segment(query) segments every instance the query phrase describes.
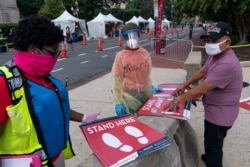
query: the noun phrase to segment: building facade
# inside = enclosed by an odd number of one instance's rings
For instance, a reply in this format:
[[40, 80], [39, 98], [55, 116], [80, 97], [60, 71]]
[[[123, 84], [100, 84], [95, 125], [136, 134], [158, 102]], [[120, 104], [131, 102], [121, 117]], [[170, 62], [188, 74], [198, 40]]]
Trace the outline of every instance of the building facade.
[[18, 23], [20, 19], [20, 14], [19, 10], [17, 6], [16, 0], [0, 0], [0, 23], [10, 23], [10, 22], [14, 23]]

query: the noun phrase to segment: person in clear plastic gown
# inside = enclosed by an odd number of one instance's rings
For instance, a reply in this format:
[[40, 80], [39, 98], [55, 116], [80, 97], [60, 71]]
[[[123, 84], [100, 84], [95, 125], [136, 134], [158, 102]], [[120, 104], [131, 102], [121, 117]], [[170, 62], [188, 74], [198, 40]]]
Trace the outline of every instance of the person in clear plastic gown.
[[146, 49], [142, 48], [139, 44], [139, 27], [133, 23], [129, 23], [123, 27], [123, 36], [126, 41], [127, 46], [121, 51], [117, 54], [113, 64], [112, 71], [112, 88], [113, 98], [116, 105], [115, 106], [116, 114], [119, 115], [131, 114], [135, 114], [137, 111], [150, 96], [152, 96], [152, 91], [158, 89], [153, 87], [150, 76], [151, 72], [152, 64], [150, 55]]

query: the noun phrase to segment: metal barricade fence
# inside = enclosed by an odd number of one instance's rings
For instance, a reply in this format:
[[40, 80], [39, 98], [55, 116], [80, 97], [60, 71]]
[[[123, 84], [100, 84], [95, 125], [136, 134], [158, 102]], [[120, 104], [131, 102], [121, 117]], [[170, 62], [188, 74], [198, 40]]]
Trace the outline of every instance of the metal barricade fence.
[[168, 38], [151, 38], [151, 52], [156, 54], [153, 54], [158, 57], [158, 56], [164, 59], [172, 61], [184, 63], [188, 56], [190, 52], [192, 52], [193, 47], [193, 43], [191, 40], [179, 39], [174, 39], [170, 38], [166, 37]]

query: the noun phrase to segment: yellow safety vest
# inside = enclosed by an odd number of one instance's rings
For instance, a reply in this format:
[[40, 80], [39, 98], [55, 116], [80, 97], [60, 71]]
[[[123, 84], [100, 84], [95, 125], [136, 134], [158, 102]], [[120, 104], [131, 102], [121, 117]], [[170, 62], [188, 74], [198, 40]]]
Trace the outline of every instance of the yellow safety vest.
[[[0, 69], [3, 73], [7, 81], [12, 98], [12, 104], [6, 108], [9, 119], [7, 123], [3, 134], [0, 138], [0, 155], [19, 155], [32, 154], [36, 154], [40, 156], [43, 167], [48, 167], [53, 166], [51, 162], [49, 162], [45, 151], [39, 139], [37, 132], [30, 114], [25, 92], [23, 84], [22, 78], [18, 70], [10, 71], [10, 67], [6, 66], [2, 66]], [[68, 139], [67, 146], [63, 152], [65, 157], [66, 158], [70, 158], [74, 156], [73, 150], [70, 142]]]

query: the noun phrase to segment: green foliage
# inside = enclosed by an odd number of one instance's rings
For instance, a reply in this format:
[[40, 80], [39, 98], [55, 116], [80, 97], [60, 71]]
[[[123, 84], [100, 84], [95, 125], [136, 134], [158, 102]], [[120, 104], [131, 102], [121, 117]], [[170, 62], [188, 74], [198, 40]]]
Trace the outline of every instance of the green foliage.
[[130, 20], [133, 16], [137, 16], [138, 18], [139, 14], [139, 9], [128, 9], [130, 10], [125, 10], [125, 14], [124, 12], [125, 17], [124, 20], [126, 21]]
[[237, 27], [240, 36], [241, 42], [242, 43], [246, 43], [247, 41], [247, 33], [249, 32], [250, 28], [250, 23], [249, 19], [250, 15], [250, 0], [209, 0], [211, 1], [203, 0], [174, 0], [173, 5], [174, 3], [174, 9], [176, 18], [184, 18], [184, 16], [187, 18], [194, 18], [194, 16], [199, 16], [205, 20], [202, 21], [209, 21], [207, 20], [218, 21], [222, 21], [229, 22], [232, 26]]
[[126, 11], [124, 9], [114, 8], [110, 9], [109, 12], [110, 14], [111, 12], [113, 16], [121, 20], [123, 20], [123, 22], [124, 22], [126, 18], [126, 13], [125, 15]]
[[168, 20], [172, 20], [172, 13], [175, 11], [172, 11], [172, 0], [164, 0], [164, 11], [165, 15]]
[[151, 0], [145, 0], [147, 1], [142, 1], [140, 7], [140, 16], [141, 16], [146, 19], [149, 19], [147, 18], [152, 17], [154, 9], [153, 6], [153, 1]]
[[[38, 15], [43, 16], [50, 19], [53, 19], [60, 15], [64, 10], [65, 9], [70, 13], [72, 14], [71, 7], [75, 7], [75, 2], [76, 0], [49, 0], [51, 1], [45, 0], [17, 0], [17, 4], [21, 14], [22, 19], [31, 15], [35, 15], [40, 14]], [[125, 3], [131, 0], [77, 0], [78, 3], [79, 11], [78, 15], [80, 19], [84, 19], [87, 21], [91, 20], [100, 12], [106, 13], [106, 14], [115, 7], [119, 8], [121, 3]], [[137, 11], [136, 15], [139, 12]], [[64, 7], [62, 5], [63, 3]], [[137, 10], [139, 9], [138, 7]]]
[[80, 18], [85, 19], [87, 21], [91, 20], [95, 17], [96, 17], [99, 12], [102, 12], [106, 10], [103, 10], [104, 2], [105, 1], [99, 0], [83, 0], [81, 1], [77, 1], [79, 2], [80, 14]]
[[[126, 10], [131, 9], [135, 9], [139, 10], [138, 15], [142, 16], [143, 18], [148, 19], [150, 17], [154, 18], [154, 7], [153, 0], [132, 0], [126, 4]], [[164, 17], [165, 17], [170, 20], [172, 19], [171, 8], [172, 3], [171, 0], [164, 0], [164, 9], [163, 13]]]
[[31, 15], [36, 15], [38, 12], [43, 3], [43, 0], [17, 0], [17, 5], [20, 11], [21, 18], [23, 18], [27, 17]]
[[[126, 9], [140, 9], [141, 4], [142, 0], [132, 0], [128, 2], [126, 6]], [[145, 3], [144, 1], [146, 0], [142, 1]]]
[[109, 13], [113, 13], [111, 14], [118, 18], [124, 21], [124, 23], [129, 20], [134, 16], [137, 16], [138, 18], [139, 14], [139, 10], [137, 9], [128, 9], [130, 10], [122, 9], [116, 9], [118, 8], [109, 10], [108, 14]]
[[[77, 0], [79, 9], [79, 11], [78, 15], [80, 19], [85, 19], [83, 20], [89, 21], [96, 17], [99, 12], [101, 12], [104, 14], [108, 14], [110, 10], [112, 10], [116, 8], [116, 5], [119, 9], [121, 2], [126, 2], [130, 0]], [[71, 7], [75, 7], [75, 0], [63, 0], [63, 2], [67, 11], [69, 11], [72, 15]]]
[[65, 9], [65, 7], [62, 1], [63, 0], [45, 0], [45, 3], [40, 10], [39, 9], [38, 15], [46, 18], [51, 20], [56, 18], [57, 17], [62, 14], [62, 13]]
[[239, 35], [235, 35], [231, 36], [231, 45], [235, 45], [235, 44], [239, 43], [240, 39]]
[[213, 21], [220, 20], [229, 20], [230, 17], [237, 15], [239, 15], [250, 9], [250, 0], [243, 1], [241, 0], [215, 0], [211, 1], [203, 0], [174, 0], [173, 2], [175, 14], [181, 17], [184, 14], [189, 17], [193, 17], [197, 15], [198, 15], [205, 19], [206, 20], [215, 20]]
[[18, 25], [18, 23], [1, 23], [0, 25], [0, 29], [5, 29], [16, 28]]

